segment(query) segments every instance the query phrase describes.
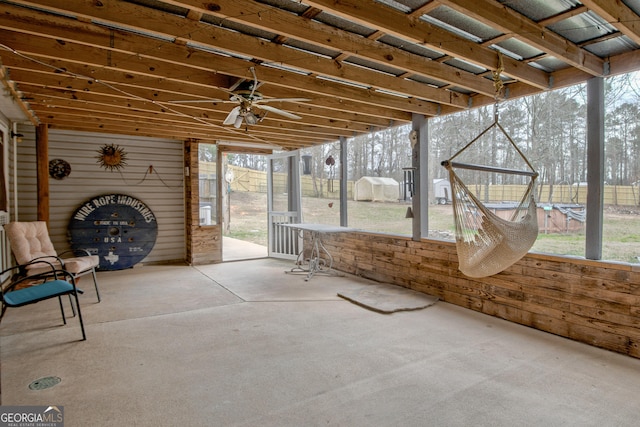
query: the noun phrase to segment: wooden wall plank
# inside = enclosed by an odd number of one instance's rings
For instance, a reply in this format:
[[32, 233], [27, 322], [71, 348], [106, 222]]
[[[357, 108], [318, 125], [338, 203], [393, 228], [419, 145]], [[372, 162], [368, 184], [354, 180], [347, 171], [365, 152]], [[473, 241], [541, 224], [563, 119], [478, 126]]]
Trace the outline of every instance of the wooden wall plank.
[[334, 257], [334, 266], [338, 269], [368, 278], [391, 283], [439, 297], [444, 301], [568, 338], [636, 357], [640, 357], [640, 270], [627, 264], [560, 257], [543, 254], [529, 254], [501, 273], [485, 278], [468, 278], [458, 270], [455, 246], [453, 242], [426, 240], [415, 242], [409, 239], [361, 232], [352, 232], [325, 236], [324, 244]]

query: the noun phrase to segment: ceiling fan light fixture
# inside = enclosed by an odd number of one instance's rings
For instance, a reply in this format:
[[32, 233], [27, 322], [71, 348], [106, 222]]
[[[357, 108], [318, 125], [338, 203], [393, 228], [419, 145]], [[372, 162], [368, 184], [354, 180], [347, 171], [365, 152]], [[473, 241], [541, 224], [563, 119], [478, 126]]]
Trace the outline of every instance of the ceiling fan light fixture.
[[[176, 103], [203, 102], [212, 102], [215, 106], [218, 103], [235, 103], [237, 104], [228, 114], [222, 123], [224, 125], [232, 125], [236, 128], [240, 128], [244, 122], [247, 126], [261, 123], [269, 112], [291, 119], [298, 120], [302, 119], [302, 117], [287, 111], [267, 104], [271, 102], [306, 102], [312, 100], [307, 98], [264, 98], [261, 92], [256, 89], [262, 85], [258, 81], [255, 73], [255, 69], [251, 66], [250, 70], [254, 79], [250, 81], [243, 79], [239, 82], [228, 89], [218, 88], [229, 93], [229, 101], [225, 101], [220, 99], [178, 100], [169, 102]], [[252, 112], [257, 110], [258, 114]]]
[[255, 125], [257, 122], [258, 124], [258, 118], [254, 113], [250, 112], [248, 112], [245, 117], [245, 120], [248, 125]]

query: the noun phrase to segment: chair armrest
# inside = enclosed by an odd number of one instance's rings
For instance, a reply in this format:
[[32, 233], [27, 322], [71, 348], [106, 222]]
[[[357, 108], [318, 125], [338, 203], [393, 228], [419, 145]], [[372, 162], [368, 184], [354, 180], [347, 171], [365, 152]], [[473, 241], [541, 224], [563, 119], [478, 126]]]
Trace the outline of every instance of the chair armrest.
[[61, 266], [65, 266], [62, 260], [57, 257], [51, 256], [47, 256], [43, 257], [40, 257], [30, 261], [29, 263], [15, 265], [4, 270], [0, 272], [0, 276], [4, 275], [4, 274], [14, 270], [18, 270], [12, 275], [18, 274], [22, 276], [25, 276], [27, 272], [27, 266], [35, 264], [44, 264], [50, 267], [51, 271], [47, 270], [47, 274], [55, 273], [56, 268], [53, 263], [45, 260], [47, 258], [53, 258], [60, 263]]
[[[29, 263], [25, 264], [22, 266], [26, 266], [38, 261], [46, 262], [51, 265], [52, 263], [56, 262], [60, 263], [61, 266], [64, 267], [64, 262], [62, 258], [58, 256], [50, 255], [45, 255], [47, 256], [43, 256], [32, 259]], [[51, 259], [51, 261], [45, 261], [49, 259]]]
[[58, 254], [58, 258], [66, 254], [71, 254], [75, 256], [90, 256], [92, 255], [88, 250], [84, 249], [77, 249], [73, 250], [67, 250], [63, 252]]
[[[3, 276], [7, 273], [11, 272], [15, 270], [15, 272], [11, 273], [10, 277], [6, 280], [0, 283], [0, 297], [6, 288], [7, 289], [20, 277], [22, 277], [21, 271], [22, 265], [15, 265], [4, 270], [0, 272], [0, 276]], [[5, 284], [10, 281], [9, 285]]]
[[[6, 286], [0, 286], [0, 293], [3, 294], [9, 292], [22, 283], [29, 282], [43, 281], [52, 277], [57, 280], [59, 275], [63, 278], [67, 276], [72, 277], [69, 273], [64, 270], [58, 269], [50, 262], [38, 258], [26, 264], [18, 265], [14, 266], [3, 271], [0, 275], [13, 270], [17, 270], [19, 271], [11, 276], [11, 282]], [[44, 264], [45, 271], [40, 271], [39, 273], [31, 275], [25, 274], [29, 272], [26, 267], [35, 264]], [[57, 258], [55, 257], [40, 257], [43, 258]]]

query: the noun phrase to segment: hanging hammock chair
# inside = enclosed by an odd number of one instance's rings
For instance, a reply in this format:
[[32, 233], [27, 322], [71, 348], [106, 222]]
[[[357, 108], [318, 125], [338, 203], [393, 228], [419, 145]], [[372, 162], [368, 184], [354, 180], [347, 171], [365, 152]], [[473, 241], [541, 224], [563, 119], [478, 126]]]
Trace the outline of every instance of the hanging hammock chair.
[[[456, 244], [460, 271], [470, 277], [486, 277], [501, 272], [523, 257], [533, 245], [538, 235], [537, 209], [535, 199], [535, 181], [538, 175], [526, 158], [500, 124], [496, 112], [494, 123], [485, 130], [448, 160], [441, 163], [448, 170], [451, 184], [455, 224]], [[529, 181], [523, 196], [516, 205], [515, 209], [508, 219], [504, 219], [482, 203], [465, 184], [455, 169], [521, 175], [527, 177]], [[455, 158], [467, 149], [492, 129], [501, 131], [530, 169], [531, 170], [520, 170], [473, 164], [454, 162]]]

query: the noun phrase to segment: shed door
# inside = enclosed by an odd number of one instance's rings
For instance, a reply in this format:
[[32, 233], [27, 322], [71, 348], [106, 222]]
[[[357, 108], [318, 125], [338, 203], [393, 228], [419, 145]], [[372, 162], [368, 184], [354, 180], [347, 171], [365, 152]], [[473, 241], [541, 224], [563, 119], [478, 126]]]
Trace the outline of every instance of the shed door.
[[269, 245], [267, 254], [271, 257], [291, 259], [296, 259], [298, 254], [302, 247], [297, 230], [280, 226], [282, 224], [302, 222], [300, 172], [300, 155], [298, 151], [268, 156], [267, 183], [268, 237]]

